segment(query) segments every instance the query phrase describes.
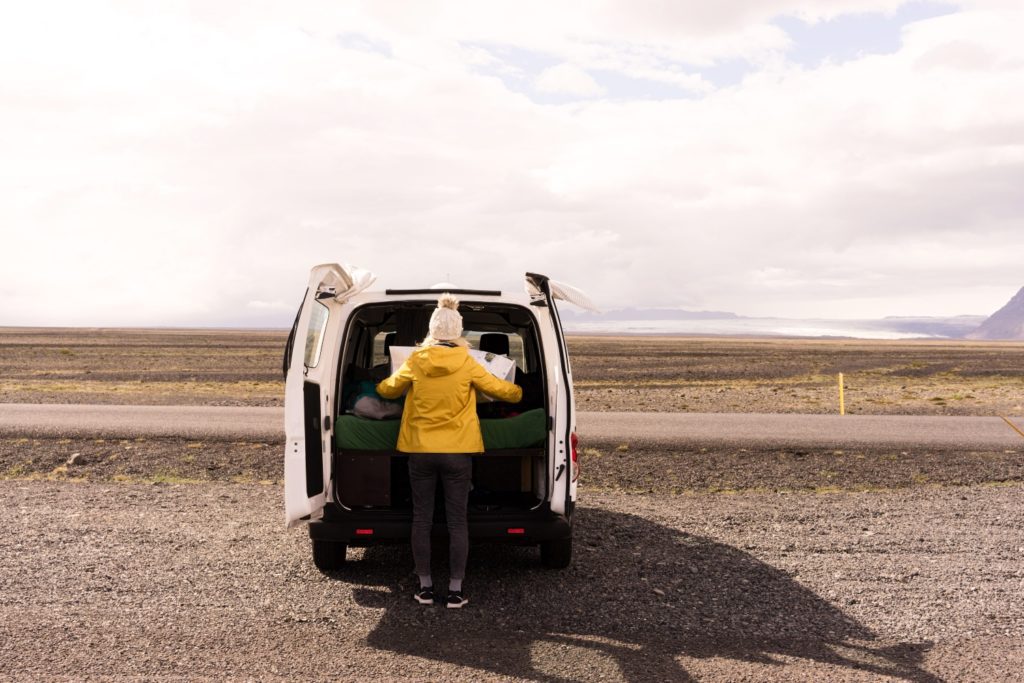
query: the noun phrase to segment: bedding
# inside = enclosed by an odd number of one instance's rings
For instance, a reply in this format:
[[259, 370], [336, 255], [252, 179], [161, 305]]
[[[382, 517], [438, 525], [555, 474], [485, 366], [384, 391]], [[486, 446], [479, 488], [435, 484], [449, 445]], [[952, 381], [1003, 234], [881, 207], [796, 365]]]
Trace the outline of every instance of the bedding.
[[[513, 417], [497, 419], [480, 419], [485, 450], [527, 448], [542, 445], [547, 434], [547, 419], [543, 409], [537, 408]], [[335, 427], [335, 442], [337, 447], [344, 450], [395, 450], [401, 420], [374, 420], [351, 415], [338, 416]]]

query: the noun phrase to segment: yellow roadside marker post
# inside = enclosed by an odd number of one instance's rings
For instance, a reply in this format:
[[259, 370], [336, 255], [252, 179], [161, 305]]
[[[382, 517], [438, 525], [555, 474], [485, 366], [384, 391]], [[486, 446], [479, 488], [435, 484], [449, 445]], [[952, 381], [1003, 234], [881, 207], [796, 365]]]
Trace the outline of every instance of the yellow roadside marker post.
[[839, 409], [840, 415], [845, 415], [844, 392], [844, 382], [843, 373], [838, 373], [839, 399]]

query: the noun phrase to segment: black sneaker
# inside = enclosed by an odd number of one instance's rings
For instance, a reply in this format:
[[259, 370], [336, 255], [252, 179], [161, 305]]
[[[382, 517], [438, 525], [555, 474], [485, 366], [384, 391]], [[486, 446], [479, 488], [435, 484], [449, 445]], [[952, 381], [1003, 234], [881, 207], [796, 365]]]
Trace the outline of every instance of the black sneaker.
[[436, 601], [432, 587], [420, 588], [414, 595], [414, 599], [419, 603], [423, 605], [432, 605]]
[[468, 603], [468, 599], [464, 597], [461, 591], [449, 591], [446, 601], [446, 607], [452, 609], [457, 609], [462, 607]]

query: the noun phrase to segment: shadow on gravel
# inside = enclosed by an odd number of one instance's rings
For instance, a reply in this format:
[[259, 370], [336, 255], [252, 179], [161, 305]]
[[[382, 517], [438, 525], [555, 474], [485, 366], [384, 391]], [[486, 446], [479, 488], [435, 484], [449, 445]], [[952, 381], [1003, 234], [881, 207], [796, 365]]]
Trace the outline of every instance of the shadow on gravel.
[[[412, 599], [411, 553], [404, 547], [372, 548], [332, 578], [352, 584], [358, 604], [385, 610], [366, 641], [380, 650], [423, 657], [509, 676], [545, 681], [591, 680], [600, 677], [630, 680], [693, 680], [685, 661], [717, 658], [779, 667], [782, 676], [786, 663], [780, 657], [805, 659], [835, 667], [923, 682], [939, 680], [920, 667], [928, 645], [904, 644], [894, 647], [870, 647], [876, 635], [782, 572], [737, 549], [650, 522], [638, 516], [583, 507], [578, 512], [573, 566], [563, 571], [543, 569], [536, 548], [472, 546], [465, 591], [472, 602], [462, 610], [417, 606]], [[446, 556], [436, 552], [434, 565], [436, 585], [445, 585]], [[729, 662], [716, 662], [728, 670]]]

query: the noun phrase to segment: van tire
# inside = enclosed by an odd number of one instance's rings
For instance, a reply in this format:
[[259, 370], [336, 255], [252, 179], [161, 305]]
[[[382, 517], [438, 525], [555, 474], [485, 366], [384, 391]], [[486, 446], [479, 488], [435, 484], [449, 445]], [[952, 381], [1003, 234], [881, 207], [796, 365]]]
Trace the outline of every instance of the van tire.
[[346, 544], [337, 542], [313, 539], [312, 542], [312, 551], [314, 564], [320, 571], [324, 572], [337, 571], [345, 565], [347, 548]]
[[541, 559], [544, 566], [553, 569], [562, 569], [566, 568], [570, 565], [572, 556], [572, 537], [568, 538], [549, 541], [545, 541], [540, 544]]

